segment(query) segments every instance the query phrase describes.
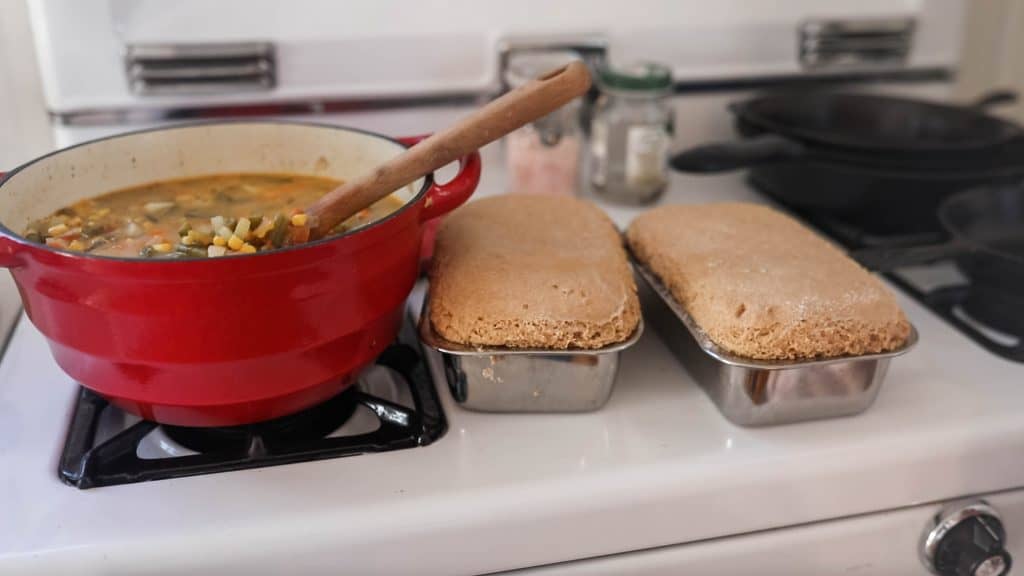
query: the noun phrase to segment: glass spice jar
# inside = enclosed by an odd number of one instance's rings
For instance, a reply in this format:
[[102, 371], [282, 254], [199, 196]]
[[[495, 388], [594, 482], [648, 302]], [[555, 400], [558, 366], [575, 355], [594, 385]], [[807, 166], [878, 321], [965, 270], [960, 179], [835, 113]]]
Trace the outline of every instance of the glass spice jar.
[[623, 67], [602, 66], [597, 77], [601, 93], [595, 108], [591, 125], [590, 160], [590, 182], [595, 194], [613, 201], [629, 204], [645, 204], [655, 201], [663, 194], [668, 182], [668, 151], [674, 129], [673, 113], [668, 100], [672, 87], [671, 72], [666, 66], [653, 63], [639, 63]]
[[[513, 192], [564, 195], [573, 195], [579, 188], [582, 133], [580, 122], [581, 99], [577, 98], [548, 115], [509, 134], [505, 139], [506, 158], [509, 178], [508, 191]], [[510, 54], [505, 73], [505, 81], [513, 89], [544, 74], [581, 58], [579, 54], [573, 51], [551, 50], [529, 50]]]

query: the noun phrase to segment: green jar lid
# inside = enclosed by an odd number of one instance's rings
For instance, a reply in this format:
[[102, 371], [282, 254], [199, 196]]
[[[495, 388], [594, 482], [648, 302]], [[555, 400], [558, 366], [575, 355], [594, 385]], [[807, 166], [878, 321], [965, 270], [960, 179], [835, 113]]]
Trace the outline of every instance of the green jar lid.
[[670, 69], [663, 65], [651, 62], [638, 62], [623, 66], [613, 66], [606, 64], [602, 65], [597, 73], [600, 87], [614, 90], [637, 91], [663, 91], [669, 89], [672, 85], [672, 78]]

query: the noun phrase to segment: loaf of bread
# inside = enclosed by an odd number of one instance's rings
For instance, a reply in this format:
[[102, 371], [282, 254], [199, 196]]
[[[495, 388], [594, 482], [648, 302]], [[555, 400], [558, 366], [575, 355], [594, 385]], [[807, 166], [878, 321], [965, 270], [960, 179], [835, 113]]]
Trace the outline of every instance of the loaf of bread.
[[628, 339], [639, 326], [640, 309], [631, 269], [618, 231], [604, 213], [594, 205], [571, 197], [515, 194], [480, 199], [463, 206], [445, 220], [438, 231], [430, 277], [430, 320], [435, 331], [449, 341], [468, 345], [547, 349], [596, 349]]
[[906, 342], [911, 327], [892, 295], [879, 280], [831, 244], [786, 215], [760, 205], [737, 203], [664, 206], [637, 217], [626, 232], [629, 245], [636, 258], [655, 274], [715, 344], [736, 355], [754, 359], [811, 359], [875, 353], [896, 349]]

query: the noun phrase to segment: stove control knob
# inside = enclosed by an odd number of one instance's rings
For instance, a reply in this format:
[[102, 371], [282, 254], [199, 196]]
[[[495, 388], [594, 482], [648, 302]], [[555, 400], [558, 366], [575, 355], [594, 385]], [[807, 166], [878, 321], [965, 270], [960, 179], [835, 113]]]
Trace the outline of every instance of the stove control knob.
[[1006, 536], [1004, 528], [995, 509], [982, 500], [957, 501], [942, 508], [926, 528], [922, 537], [920, 552], [922, 561], [930, 571], [943, 576], [1002, 576], [1008, 574], [1012, 563], [1011, 557], [1005, 548]]

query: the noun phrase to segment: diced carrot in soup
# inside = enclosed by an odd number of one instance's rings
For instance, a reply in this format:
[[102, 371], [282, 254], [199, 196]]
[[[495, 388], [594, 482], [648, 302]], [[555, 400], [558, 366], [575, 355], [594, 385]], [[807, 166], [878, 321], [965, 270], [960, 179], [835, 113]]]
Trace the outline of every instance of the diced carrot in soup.
[[[258, 174], [225, 174], [163, 181], [115, 191], [71, 205], [29, 225], [25, 232], [25, 238], [59, 249], [69, 249], [103, 256], [162, 258], [214, 257], [253, 253], [307, 241], [310, 233], [303, 209], [340, 184], [337, 180], [303, 175]], [[367, 225], [397, 210], [403, 204], [397, 197], [389, 196], [336, 227], [330, 234], [337, 234]]]

